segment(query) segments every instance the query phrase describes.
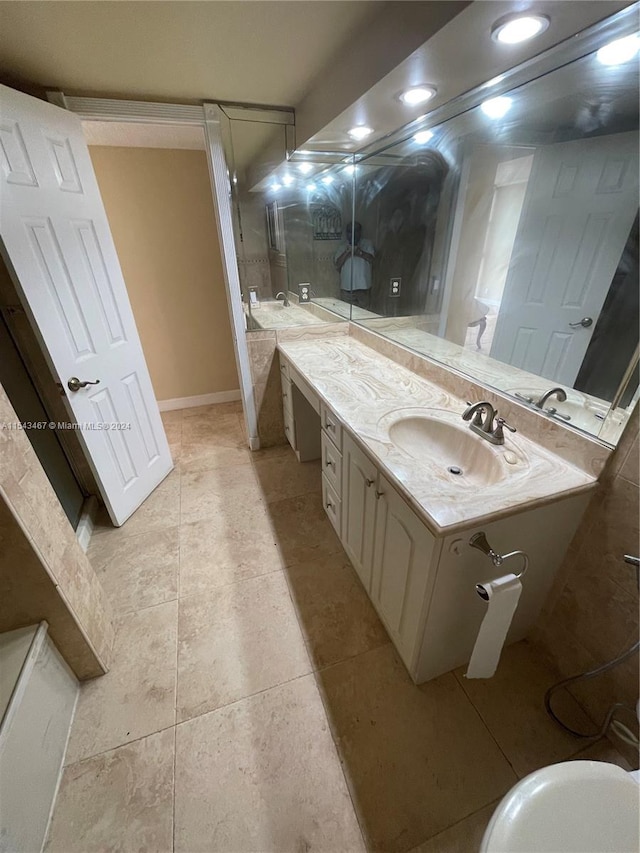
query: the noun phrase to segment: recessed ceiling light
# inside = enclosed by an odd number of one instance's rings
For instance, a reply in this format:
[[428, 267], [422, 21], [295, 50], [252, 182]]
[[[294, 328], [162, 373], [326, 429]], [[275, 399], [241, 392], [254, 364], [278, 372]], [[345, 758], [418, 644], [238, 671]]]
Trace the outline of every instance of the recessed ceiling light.
[[512, 98], [502, 96], [487, 100], [480, 105], [482, 110], [488, 117], [496, 119], [501, 118], [510, 110], [512, 103]]
[[285, 186], [289, 186], [294, 183], [294, 179], [291, 175], [287, 174], [282, 179], [282, 184]]
[[622, 64], [629, 61], [634, 58], [640, 49], [640, 37], [637, 33], [629, 36], [615, 40], [604, 46], [597, 51], [596, 56], [599, 62], [604, 65], [610, 66]]
[[353, 139], [359, 141], [363, 140], [374, 132], [373, 129], [366, 126], [356, 126], [348, 130], [348, 135]]
[[414, 141], [419, 144], [423, 144], [429, 142], [433, 137], [433, 132], [429, 130], [424, 130], [416, 133], [413, 137]]
[[309, 174], [313, 169], [313, 164], [306, 162], [301, 162], [298, 166], [299, 171], [303, 174]]
[[317, 188], [315, 183], [311, 182], [312, 183], [307, 184], [306, 189], [311, 192], [316, 190]]
[[328, 174], [321, 179], [323, 184], [328, 185], [329, 185], [334, 182], [334, 178], [332, 175]]
[[436, 88], [428, 85], [421, 85], [404, 90], [398, 97], [406, 106], [413, 106], [423, 104], [435, 96], [436, 92]]
[[526, 41], [543, 33], [549, 26], [550, 21], [548, 17], [543, 15], [526, 15], [511, 15], [501, 18], [493, 24], [491, 35], [493, 40], [503, 44], [517, 44]]

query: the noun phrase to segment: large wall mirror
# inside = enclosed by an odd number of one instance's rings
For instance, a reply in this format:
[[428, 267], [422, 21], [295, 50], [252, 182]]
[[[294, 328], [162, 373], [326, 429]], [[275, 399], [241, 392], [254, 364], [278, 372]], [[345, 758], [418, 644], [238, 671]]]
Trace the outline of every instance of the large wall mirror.
[[359, 241], [373, 256], [365, 313], [351, 319], [512, 395], [563, 422], [614, 444], [638, 396], [639, 291], [638, 286], [638, 87], [637, 34], [620, 43], [600, 47], [496, 98], [489, 98], [436, 126], [413, 130], [409, 138], [362, 158], [355, 167], [355, 218]]
[[346, 322], [350, 319], [350, 304], [340, 299], [340, 275], [334, 259], [345, 241], [345, 228], [351, 217], [353, 198], [353, 166], [344, 163], [342, 156], [295, 161], [286, 159], [291, 142], [292, 112], [224, 107], [229, 120], [225, 124], [225, 154], [230, 173], [237, 258], [247, 331], [275, 330], [300, 326], [320, 326], [327, 323]]

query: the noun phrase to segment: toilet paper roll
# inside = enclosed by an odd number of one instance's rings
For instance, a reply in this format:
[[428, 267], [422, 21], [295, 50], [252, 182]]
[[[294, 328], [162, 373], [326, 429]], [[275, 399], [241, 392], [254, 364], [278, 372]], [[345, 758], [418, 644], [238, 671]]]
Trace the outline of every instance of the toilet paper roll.
[[505, 640], [522, 591], [522, 585], [518, 577], [513, 574], [509, 574], [477, 586], [484, 591], [488, 598], [488, 608], [480, 628], [466, 674], [466, 678], [491, 678], [495, 673]]

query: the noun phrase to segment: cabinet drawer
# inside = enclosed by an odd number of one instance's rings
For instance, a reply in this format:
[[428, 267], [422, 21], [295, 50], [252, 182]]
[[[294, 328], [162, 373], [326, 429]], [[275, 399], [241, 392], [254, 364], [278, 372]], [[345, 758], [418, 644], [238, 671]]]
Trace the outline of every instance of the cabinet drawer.
[[323, 505], [328, 516], [338, 536], [341, 536], [342, 516], [342, 508], [341, 501], [325, 475], [323, 473], [322, 480], [322, 491]]
[[332, 440], [339, 451], [342, 451], [342, 427], [337, 418], [329, 408], [325, 404], [321, 404], [321, 422], [322, 428]]
[[281, 374], [281, 386], [282, 390], [283, 406], [291, 411], [292, 411], [292, 398], [291, 383], [289, 379], [284, 375], [286, 374]]
[[281, 354], [280, 354], [279, 358], [280, 362], [280, 367], [281, 375], [288, 379], [290, 378], [288, 361], [286, 362]]
[[321, 448], [322, 470], [325, 476], [339, 497], [342, 498], [342, 455], [337, 449], [323, 429], [321, 436]]
[[290, 408], [286, 404], [283, 408], [284, 422], [284, 427], [285, 435], [294, 451], [297, 449], [295, 429], [295, 421]]

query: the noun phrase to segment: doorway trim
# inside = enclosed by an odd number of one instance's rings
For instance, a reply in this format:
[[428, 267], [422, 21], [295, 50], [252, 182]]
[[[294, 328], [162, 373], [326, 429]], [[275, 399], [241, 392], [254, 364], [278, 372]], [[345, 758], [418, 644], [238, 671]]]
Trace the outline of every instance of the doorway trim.
[[260, 447], [257, 410], [251, 375], [245, 318], [238, 270], [231, 201], [232, 191], [224, 135], [231, 114], [249, 121], [266, 121], [287, 125], [287, 148], [293, 140], [294, 113], [290, 110], [273, 107], [205, 102], [200, 105], [191, 105], [86, 97], [66, 96], [62, 91], [48, 91], [47, 96], [49, 102], [75, 113], [80, 119], [124, 122], [199, 126], [203, 129], [210, 179], [210, 185], [220, 244], [225, 286], [234, 348], [250, 449], [257, 451]]

